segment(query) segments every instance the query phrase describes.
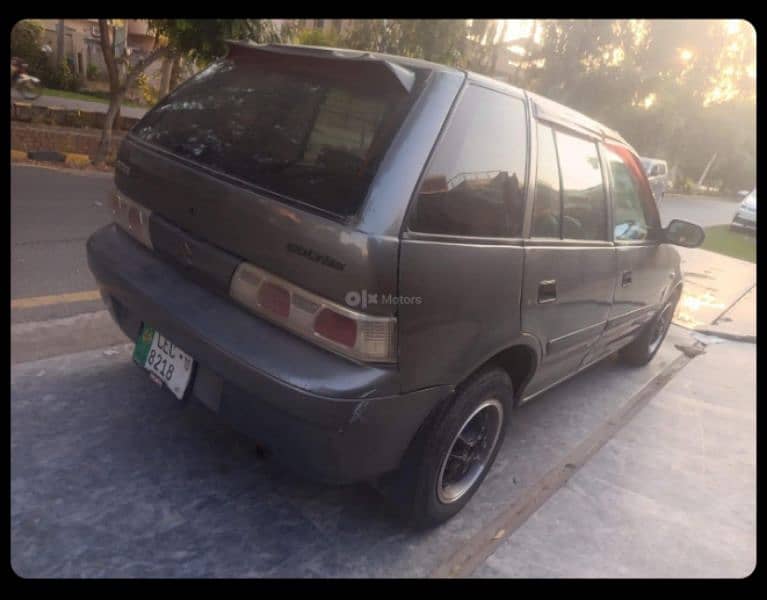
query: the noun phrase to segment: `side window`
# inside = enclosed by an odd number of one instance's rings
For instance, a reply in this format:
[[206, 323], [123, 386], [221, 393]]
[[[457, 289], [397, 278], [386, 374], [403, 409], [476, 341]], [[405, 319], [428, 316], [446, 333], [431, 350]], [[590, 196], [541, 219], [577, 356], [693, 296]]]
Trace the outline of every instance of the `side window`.
[[521, 235], [524, 209], [524, 194], [527, 147], [525, 107], [522, 100], [478, 86], [469, 86], [436, 150], [420, 188], [410, 218], [410, 230], [455, 235], [510, 237]]
[[533, 237], [553, 238], [561, 238], [561, 208], [559, 171], [553, 130], [549, 127], [537, 124], [537, 143], [538, 149], [535, 191], [534, 195], [532, 227], [531, 233]]
[[556, 140], [563, 185], [562, 211], [562, 234], [564, 239], [607, 240], [607, 220], [605, 191], [597, 147], [593, 142], [556, 131]]
[[612, 151], [607, 149], [606, 153], [609, 166], [613, 202], [614, 240], [643, 240], [647, 238], [648, 232], [648, 224], [642, 206], [638, 183], [622, 159]]
[[[641, 164], [634, 154], [622, 146], [603, 146], [610, 170], [610, 183], [612, 187], [613, 203], [613, 222], [614, 226], [613, 237], [617, 240], [642, 240], [654, 238], [656, 233], [661, 227], [657, 206]], [[626, 228], [630, 222], [643, 224], [644, 232]], [[631, 186], [631, 193], [628, 192], [629, 181]]]

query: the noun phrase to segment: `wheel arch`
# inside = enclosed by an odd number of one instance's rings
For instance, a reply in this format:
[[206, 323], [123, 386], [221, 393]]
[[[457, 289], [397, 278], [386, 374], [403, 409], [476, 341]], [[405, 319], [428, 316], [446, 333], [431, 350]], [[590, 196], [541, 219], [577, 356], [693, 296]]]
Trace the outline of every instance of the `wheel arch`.
[[456, 389], [460, 388], [465, 382], [481, 371], [497, 367], [503, 369], [511, 378], [514, 391], [514, 405], [518, 404], [524, 390], [537, 370], [541, 354], [540, 345], [535, 337], [529, 334], [523, 333], [522, 335], [503, 348], [486, 357], [478, 365], [473, 365], [471, 369], [461, 377], [460, 382], [456, 385]]
[[476, 371], [497, 366], [506, 371], [511, 379], [514, 390], [514, 406], [518, 405], [524, 391], [537, 369], [539, 362], [539, 352], [529, 343], [517, 343], [500, 351], [479, 367]]

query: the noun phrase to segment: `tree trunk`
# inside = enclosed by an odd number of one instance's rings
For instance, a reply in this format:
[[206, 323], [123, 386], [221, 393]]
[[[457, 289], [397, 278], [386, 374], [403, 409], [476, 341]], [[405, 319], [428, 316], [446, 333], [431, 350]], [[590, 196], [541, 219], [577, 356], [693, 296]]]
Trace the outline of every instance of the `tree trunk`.
[[93, 161], [95, 165], [100, 166], [105, 163], [111, 143], [113, 126], [119, 109], [122, 96], [120, 89], [119, 74], [115, 58], [113, 42], [110, 38], [109, 26], [106, 19], [99, 19], [100, 37], [100, 43], [109, 79], [110, 89], [110, 101], [99, 146]]
[[115, 122], [118, 116], [123, 94], [119, 92], [115, 95], [110, 95], [110, 101], [108, 110], [105, 117], [104, 127], [99, 145], [94, 160], [95, 165], [100, 166], [104, 164], [109, 154], [109, 151], [112, 144], [112, 134]]
[[170, 58], [164, 58], [161, 69], [161, 79], [159, 93], [159, 97], [162, 98], [168, 94], [170, 90], [170, 80], [173, 60]]
[[173, 90], [179, 84], [180, 74], [181, 76], [180, 61], [181, 57], [178, 54], [173, 57], [172, 62], [170, 73], [169, 88], [169, 92]]
[[110, 88], [110, 101], [99, 146], [93, 161], [95, 165], [99, 166], [103, 165], [107, 157], [111, 145], [113, 128], [120, 111], [121, 104], [127, 92], [136, 81], [139, 75], [153, 62], [167, 55], [167, 48], [163, 47], [157, 48], [132, 68], [126, 71], [123, 81], [121, 83], [117, 62], [115, 56], [114, 42], [110, 40], [109, 26], [107, 20], [99, 18], [100, 38], [100, 43], [109, 78]]
[[57, 68], [62, 62], [65, 62], [65, 19], [59, 19], [57, 29], [56, 59], [56, 64]]
[[505, 40], [507, 28], [507, 21], [504, 19], [501, 28], [500, 38], [497, 43], [493, 43], [493, 47], [489, 74], [492, 78], [496, 72], [499, 50], [503, 49], [504, 53], [504, 59], [506, 59], [506, 53]]
[[717, 157], [717, 153], [715, 151], [714, 153], [706, 166], [697, 183], [698, 186], [702, 186], [705, 179], [710, 169]]

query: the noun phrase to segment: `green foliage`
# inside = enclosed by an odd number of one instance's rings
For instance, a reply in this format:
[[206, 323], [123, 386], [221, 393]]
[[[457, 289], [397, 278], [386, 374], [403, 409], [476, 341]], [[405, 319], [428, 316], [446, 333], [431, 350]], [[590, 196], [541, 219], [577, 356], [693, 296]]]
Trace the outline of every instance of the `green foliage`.
[[137, 79], [137, 86], [141, 94], [142, 99], [145, 104], [149, 106], [154, 106], [158, 100], [158, 91], [150, 85], [148, 78], [145, 73], [141, 73]]
[[706, 236], [702, 248], [706, 250], [723, 254], [735, 258], [756, 263], [756, 240], [755, 235], [744, 232], [734, 231], [730, 230], [729, 225], [719, 225], [706, 228], [705, 230]]
[[392, 20], [365, 20], [355, 21], [349, 31], [341, 40], [341, 45], [348, 48], [389, 53], [460, 66], [465, 63], [466, 43], [468, 28], [467, 21], [452, 19], [396, 19]]
[[70, 66], [67, 62], [62, 62], [57, 66], [48, 70], [45, 77], [42, 79], [44, 86], [67, 91], [76, 91], [80, 88], [80, 83], [77, 77], [73, 72]]
[[203, 66], [224, 55], [227, 50], [226, 39], [246, 39], [258, 42], [278, 41], [277, 34], [270, 22], [266, 20], [242, 19], [153, 19], [148, 22], [151, 29], [167, 40], [167, 44], [178, 54], [187, 56], [199, 65]]
[[294, 36], [295, 42], [302, 45], [322, 46], [331, 47], [338, 47], [340, 42], [338, 36], [333, 32], [325, 32], [319, 29], [304, 29], [297, 32]]
[[94, 80], [98, 79], [100, 75], [100, 70], [95, 64], [91, 63], [87, 67], [86, 72], [86, 76], [88, 80]]
[[[755, 60], [753, 29], [745, 23], [737, 35], [727, 35], [723, 21], [698, 20], [682, 21], [652, 20], [641, 22], [622, 20], [553, 20], [539, 22], [543, 42], [521, 60], [513, 83], [573, 107], [617, 130], [643, 155], [664, 158], [684, 176], [697, 181], [715, 151], [717, 158], [704, 183], [720, 182], [724, 191], [751, 187], [755, 180], [755, 84], [747, 69]], [[737, 93], [727, 95], [727, 89], [736, 89]], [[650, 96], [654, 102], [644, 104]]]

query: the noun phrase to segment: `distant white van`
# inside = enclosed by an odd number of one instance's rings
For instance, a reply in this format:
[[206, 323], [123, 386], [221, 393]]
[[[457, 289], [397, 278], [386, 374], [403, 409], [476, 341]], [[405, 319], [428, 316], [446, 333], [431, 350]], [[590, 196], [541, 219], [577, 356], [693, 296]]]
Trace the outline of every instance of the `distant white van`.
[[641, 162], [646, 173], [654, 196], [657, 203], [662, 200], [669, 183], [668, 178], [668, 168], [666, 160], [644, 157], [640, 157]]

